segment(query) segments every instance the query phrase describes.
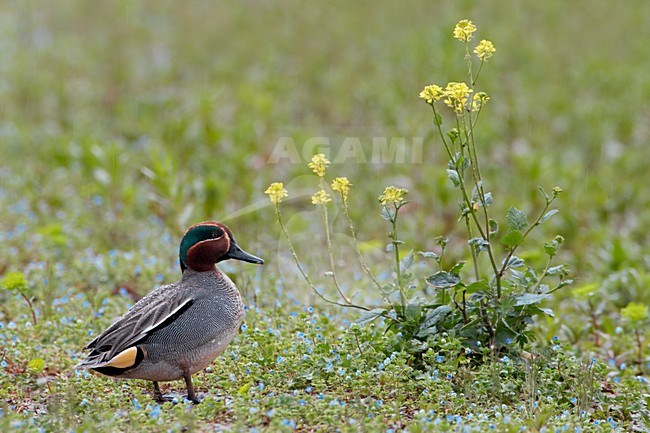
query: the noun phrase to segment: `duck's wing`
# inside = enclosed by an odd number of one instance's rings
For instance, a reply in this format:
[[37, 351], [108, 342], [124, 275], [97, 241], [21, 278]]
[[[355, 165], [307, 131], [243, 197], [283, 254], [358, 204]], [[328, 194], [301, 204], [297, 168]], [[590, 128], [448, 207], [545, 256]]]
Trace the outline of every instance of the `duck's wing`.
[[152, 332], [176, 318], [192, 305], [194, 298], [186, 291], [180, 291], [174, 290], [174, 285], [163, 286], [140, 300], [119, 319], [87, 345], [84, 349], [92, 349], [87, 357], [75, 367], [80, 369], [101, 367], [110, 363], [115, 358], [134, 346]]

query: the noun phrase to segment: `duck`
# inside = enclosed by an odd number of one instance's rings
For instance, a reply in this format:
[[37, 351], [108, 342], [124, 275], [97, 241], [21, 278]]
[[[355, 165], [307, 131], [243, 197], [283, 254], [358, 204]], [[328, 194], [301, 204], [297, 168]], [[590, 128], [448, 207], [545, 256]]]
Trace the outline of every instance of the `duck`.
[[118, 379], [141, 379], [153, 382], [153, 398], [159, 402], [172, 401], [172, 397], [162, 395], [159, 383], [184, 379], [187, 390], [187, 399], [196, 404], [200, 403], [192, 382], [192, 375], [210, 365], [227, 347], [240, 329], [244, 312], [244, 305], [240, 292], [230, 278], [215, 265], [224, 260], [233, 259], [255, 264], [264, 264], [264, 260], [244, 251], [237, 243], [231, 231], [224, 224], [214, 221], [206, 221], [190, 226], [182, 238], [179, 249], [181, 276], [177, 282], [157, 288], [138, 301], [116, 321], [82, 349], [91, 351], [75, 366], [76, 370], [89, 370]]

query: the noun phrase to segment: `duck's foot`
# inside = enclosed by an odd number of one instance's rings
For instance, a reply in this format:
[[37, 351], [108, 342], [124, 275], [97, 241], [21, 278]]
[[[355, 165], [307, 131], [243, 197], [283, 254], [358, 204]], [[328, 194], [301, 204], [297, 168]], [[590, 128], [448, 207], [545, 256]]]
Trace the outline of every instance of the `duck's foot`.
[[153, 381], [153, 396], [155, 401], [161, 403], [170, 402], [176, 404], [185, 399], [195, 404], [199, 404], [204, 398], [197, 396], [192, 385], [190, 380], [186, 379], [186, 383], [188, 384], [188, 395], [185, 397], [180, 397], [180, 395], [168, 394], [163, 395], [160, 389], [159, 385], [157, 381]]
[[159, 385], [157, 381], [153, 381], [153, 389], [154, 387], [153, 394], [154, 400], [159, 403], [169, 402], [173, 402], [174, 398], [178, 398], [171, 395], [163, 395], [160, 389]]
[[200, 404], [201, 400], [196, 394], [191, 380], [191, 376], [189, 373], [185, 373], [183, 376], [186, 383], [187, 390], [188, 392], [187, 399], [195, 404]]
[[203, 399], [204, 398], [195, 395], [193, 398], [190, 398], [189, 394], [187, 397], [186, 397], [188, 401], [190, 401], [194, 404], [200, 404]]

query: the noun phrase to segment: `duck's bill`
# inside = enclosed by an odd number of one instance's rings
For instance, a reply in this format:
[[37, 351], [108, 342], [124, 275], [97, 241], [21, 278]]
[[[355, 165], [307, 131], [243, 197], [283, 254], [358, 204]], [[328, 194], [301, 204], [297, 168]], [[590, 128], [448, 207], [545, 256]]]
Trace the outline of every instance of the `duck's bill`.
[[227, 254], [229, 258], [243, 261], [256, 264], [264, 264], [264, 260], [258, 257], [248, 253], [241, 249], [238, 245], [233, 243], [230, 249]]

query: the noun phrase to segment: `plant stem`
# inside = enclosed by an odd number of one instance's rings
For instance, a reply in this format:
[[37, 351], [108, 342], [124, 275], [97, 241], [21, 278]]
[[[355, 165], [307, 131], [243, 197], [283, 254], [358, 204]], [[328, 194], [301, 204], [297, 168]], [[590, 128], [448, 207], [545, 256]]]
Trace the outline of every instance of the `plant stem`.
[[641, 340], [641, 337], [638, 328], [634, 329], [636, 340], [638, 352], [637, 358], [637, 362], [639, 370], [639, 374], [643, 375], [643, 348]]
[[399, 250], [399, 246], [397, 230], [397, 223], [400, 206], [394, 203], [395, 210], [394, 217], [391, 222], [392, 222], [392, 234], [395, 257], [396, 267], [396, 283], [400, 293], [400, 298], [404, 313], [407, 303], [406, 295], [402, 287], [402, 281]]
[[555, 198], [554, 197], [547, 201], [545, 206], [542, 210], [534, 223], [528, 227], [528, 228], [523, 234], [520, 242], [516, 245], [510, 248], [510, 250], [505, 258], [502, 266], [498, 273], [499, 278], [501, 278], [505, 272], [509, 260], [514, 254], [516, 250], [523, 242], [532, 230], [540, 224], [540, 220], [546, 213], [546, 212]]
[[542, 281], [547, 275], [548, 270], [550, 267], [553, 257], [554, 256], [549, 256], [546, 266], [538, 280], [532, 288], [531, 287], [530, 293], [535, 293], [540, 285]]
[[377, 287], [382, 290], [381, 284], [377, 280], [373, 273], [371, 272], [364, 259], [359, 246], [355, 231], [354, 226], [350, 217], [348, 211], [347, 201], [342, 197], [343, 207], [344, 216], [346, 217], [355, 248], [357, 255], [359, 261], [364, 271], [372, 280]]
[[[474, 273], [475, 271], [475, 277], [477, 281], [480, 279], [480, 273], [478, 265], [478, 255], [474, 246], [470, 244], [470, 249], [472, 254]], [[466, 227], [468, 234], [468, 238], [471, 239], [473, 238], [469, 217], [466, 215], [464, 218], [466, 223]]]
[[19, 292], [22, 297], [27, 303], [29, 307], [32, 317], [35, 326], [37, 324], [37, 320], [34, 308], [32, 303], [30, 299], [21, 291], [19, 291]]
[[[323, 221], [325, 228], [326, 237], [326, 241], [330, 264], [330, 268], [332, 273], [332, 279], [339, 294], [347, 304], [351, 304], [351, 300], [344, 294], [337, 280], [332, 248], [330, 231], [329, 229], [328, 214], [326, 204], [321, 205]], [[324, 190], [324, 182], [322, 176], [320, 179], [321, 189]]]
[[476, 84], [484, 63], [486, 62], [482, 59], [477, 72], [476, 76], [472, 79], [471, 84], [473, 88], [475, 84]]
[[370, 309], [363, 306], [350, 303], [346, 303], [346, 304], [331, 300], [325, 297], [314, 285], [304, 270], [300, 263], [296, 252], [292, 244], [287, 230], [282, 220], [279, 205], [276, 204], [276, 216], [287, 241], [292, 257], [298, 269], [313, 292], [324, 301], [328, 303], [344, 307], [356, 308], [361, 310], [370, 311]]

